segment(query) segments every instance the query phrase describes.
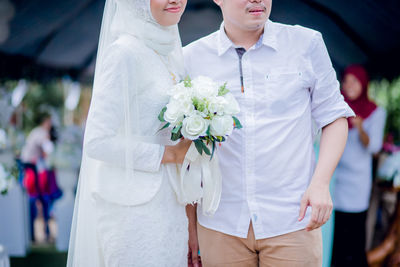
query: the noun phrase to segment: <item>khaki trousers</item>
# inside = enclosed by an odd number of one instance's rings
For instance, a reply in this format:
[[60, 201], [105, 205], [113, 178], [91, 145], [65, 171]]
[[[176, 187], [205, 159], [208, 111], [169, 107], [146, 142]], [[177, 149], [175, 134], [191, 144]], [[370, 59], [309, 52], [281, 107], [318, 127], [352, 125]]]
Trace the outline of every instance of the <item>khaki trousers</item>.
[[275, 237], [258, 240], [255, 240], [253, 228], [250, 223], [248, 238], [240, 238], [209, 229], [198, 224], [198, 236], [202, 263], [204, 267], [302, 267], [322, 267], [322, 236], [320, 228], [309, 232], [302, 230], [287, 234]]

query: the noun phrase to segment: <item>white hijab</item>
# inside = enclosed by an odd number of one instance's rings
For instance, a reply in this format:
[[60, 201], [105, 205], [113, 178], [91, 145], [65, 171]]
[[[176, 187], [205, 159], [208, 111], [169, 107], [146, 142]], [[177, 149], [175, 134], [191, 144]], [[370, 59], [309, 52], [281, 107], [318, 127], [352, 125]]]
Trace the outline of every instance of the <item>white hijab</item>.
[[112, 33], [117, 36], [124, 33], [131, 34], [141, 40], [150, 48], [165, 56], [173, 51], [179, 43], [179, 37], [178, 30], [176, 25], [166, 27], [161, 25], [156, 22], [151, 13], [150, 6], [150, 1], [136, 0], [116, 0], [117, 5], [116, 10], [116, 14], [111, 26]]

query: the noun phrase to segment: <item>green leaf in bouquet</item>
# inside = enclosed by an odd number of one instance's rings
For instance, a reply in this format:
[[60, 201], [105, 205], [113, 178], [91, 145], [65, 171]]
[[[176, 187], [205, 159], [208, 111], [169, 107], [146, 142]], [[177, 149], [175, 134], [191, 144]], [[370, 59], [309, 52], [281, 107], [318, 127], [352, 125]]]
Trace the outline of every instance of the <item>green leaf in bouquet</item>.
[[212, 135], [210, 133], [210, 127], [212, 126], [209, 125], [206, 132], [206, 134], [211, 140]]
[[162, 122], [166, 122], [164, 118], [164, 115], [167, 109], [167, 107], [164, 107], [161, 111], [158, 117], [158, 119]]
[[208, 155], [211, 156], [211, 153], [209, 149], [205, 143], [201, 141], [202, 147], [203, 147], [203, 151]]
[[179, 131], [179, 132], [175, 134], [176, 133], [171, 133], [171, 139], [172, 141], [176, 141], [182, 138], [183, 137], [181, 133], [181, 131]]
[[240, 122], [239, 119], [234, 116], [232, 116], [233, 120], [234, 120], [234, 124], [236, 129], [240, 129], [243, 128], [243, 127]]
[[193, 106], [194, 106], [197, 111], [199, 109], [197, 108], [199, 104], [200, 100], [196, 97], [194, 97], [192, 98]]
[[217, 136], [216, 138], [218, 142], [224, 142], [226, 140], [225, 137], [221, 136]]
[[212, 150], [210, 160], [211, 161], [213, 157], [215, 150], [216, 146], [215, 141], [210, 142], [212, 143]]
[[193, 106], [194, 104], [195, 109], [201, 112], [204, 112], [206, 108], [206, 103], [200, 99], [196, 97], [195, 96], [192, 100], [193, 102]]
[[204, 102], [200, 102], [199, 104], [198, 102], [197, 109], [198, 111], [203, 112], [206, 110], [206, 104]]
[[218, 96], [223, 96], [227, 94], [228, 92], [229, 94], [229, 91], [226, 87], [227, 83], [225, 81], [224, 85], [220, 86], [218, 94]]
[[173, 128], [172, 133], [174, 134], [178, 134], [180, 131], [182, 127], [182, 124], [179, 124]]
[[194, 141], [195, 145], [196, 148], [200, 155], [202, 155], [203, 149], [203, 142], [199, 139], [198, 139]]
[[168, 123], [167, 123], [162, 127], [158, 130], [158, 132], [162, 131], [164, 129], [169, 127], [170, 125], [169, 121]]
[[184, 80], [184, 86], [188, 88], [192, 87], [192, 82], [189, 76], [187, 76]]

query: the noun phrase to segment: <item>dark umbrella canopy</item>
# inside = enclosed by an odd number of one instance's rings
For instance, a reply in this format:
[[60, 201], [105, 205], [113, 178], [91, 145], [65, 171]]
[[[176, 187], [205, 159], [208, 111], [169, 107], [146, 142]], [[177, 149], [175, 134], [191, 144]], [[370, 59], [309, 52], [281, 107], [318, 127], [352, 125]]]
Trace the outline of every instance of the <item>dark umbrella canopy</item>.
[[44, 0], [26, 1], [16, 0], [12, 2], [15, 6], [16, 13], [10, 24], [10, 35], [6, 42], [0, 45], [2, 61], [0, 66], [1, 76], [8, 76], [14, 78], [21, 76], [29, 76], [40, 79], [67, 74], [77, 76], [85, 70], [95, 57], [103, 9], [104, 1], [94, 0], [78, 0], [58, 1]]
[[[0, 77], [16, 78], [25, 77], [40, 79], [68, 74], [77, 79], [87, 78], [92, 76], [103, 9], [104, 0], [71, 0], [65, 1], [43, 0], [14, 0], [15, 14], [9, 24], [10, 33], [8, 39], [0, 45]], [[338, 0], [333, 1], [321, 0], [274, 0], [271, 17], [273, 21], [291, 24], [299, 24], [320, 31], [323, 35], [335, 67], [340, 71], [350, 63], [361, 63], [366, 65], [373, 76], [391, 78], [400, 75], [400, 0], [354, 0], [350, 1]], [[182, 43], [186, 44], [218, 29], [222, 19], [219, 9], [211, 0], [189, 0], [187, 9], [180, 24]]]

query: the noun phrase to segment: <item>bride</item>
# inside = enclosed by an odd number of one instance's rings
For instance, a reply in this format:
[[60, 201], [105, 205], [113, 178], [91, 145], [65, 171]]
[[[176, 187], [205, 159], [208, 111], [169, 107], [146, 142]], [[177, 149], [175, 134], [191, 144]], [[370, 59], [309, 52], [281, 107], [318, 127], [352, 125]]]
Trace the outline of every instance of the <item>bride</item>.
[[181, 45], [177, 25], [186, 5], [186, 0], [106, 0], [98, 51], [92, 99], [85, 132], [83, 156], [73, 221], [67, 266], [147, 266], [171, 266], [178, 267], [187, 265], [187, 220], [184, 206], [178, 203], [178, 167], [183, 161], [191, 143], [185, 139], [177, 143], [170, 141], [170, 133], [166, 130], [159, 132], [160, 124], [157, 117], [163, 106], [168, 102], [167, 89], [183, 78], [183, 61]]

